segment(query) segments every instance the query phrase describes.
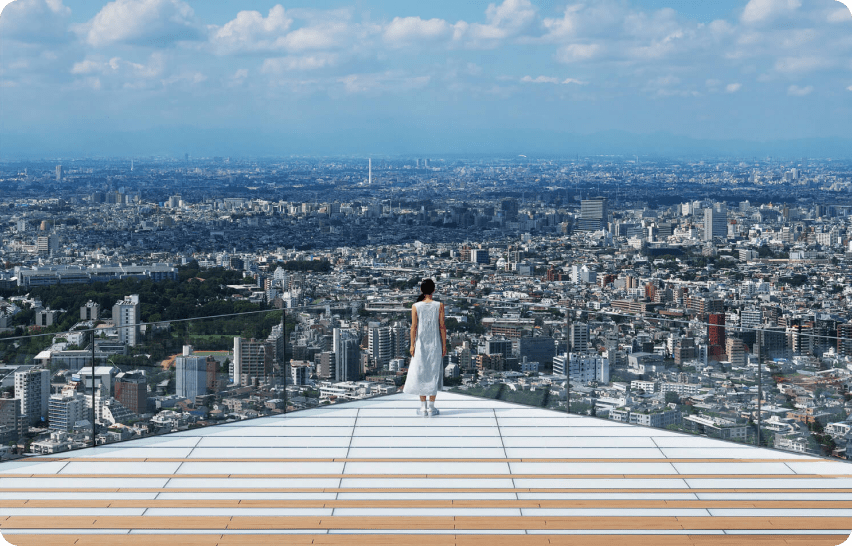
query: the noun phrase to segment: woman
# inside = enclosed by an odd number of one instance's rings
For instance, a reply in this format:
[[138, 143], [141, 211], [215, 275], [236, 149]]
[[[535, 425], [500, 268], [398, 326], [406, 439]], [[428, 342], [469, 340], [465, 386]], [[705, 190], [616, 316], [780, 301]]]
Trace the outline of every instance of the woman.
[[[443, 385], [443, 356], [447, 355], [446, 342], [446, 333], [443, 303], [435, 302], [432, 298], [436, 284], [429, 278], [421, 282], [421, 294], [412, 308], [411, 342], [410, 351], [412, 356], [403, 393], [420, 396], [421, 406], [417, 415], [438, 415], [438, 410], [434, 407], [437, 390]], [[427, 395], [430, 399], [427, 406]]]

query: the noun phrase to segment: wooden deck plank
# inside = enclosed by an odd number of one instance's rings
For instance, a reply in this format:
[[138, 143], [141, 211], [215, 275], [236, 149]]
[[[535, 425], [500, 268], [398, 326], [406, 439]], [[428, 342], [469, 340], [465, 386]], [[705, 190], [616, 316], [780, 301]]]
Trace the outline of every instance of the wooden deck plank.
[[210, 499], [189, 499], [185, 500], [169, 499], [23, 499], [19, 500], [0, 500], [0, 508], [206, 508], [512, 508], [545, 508], [560, 509], [583, 508], [610, 508], [663, 509], [667, 508], [792, 509], [852, 509], [852, 501], [816, 500], [803, 501], [791, 500], [676, 500], [654, 499], [588, 499], [566, 500], [542, 499], [518, 500], [469, 499], [455, 500], [426, 499], [418, 500], [402, 499], [340, 500]]

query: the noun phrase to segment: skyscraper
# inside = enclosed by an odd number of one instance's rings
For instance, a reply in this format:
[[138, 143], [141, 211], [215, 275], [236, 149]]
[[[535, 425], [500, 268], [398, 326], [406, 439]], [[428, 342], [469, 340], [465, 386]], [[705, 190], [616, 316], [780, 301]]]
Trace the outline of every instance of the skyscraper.
[[56, 182], [60, 182], [62, 178], [62, 166], [57, 164], [56, 169], [56, 173], [55, 178]]
[[712, 241], [714, 237], [727, 237], [727, 209], [725, 203], [721, 203], [709, 208], [704, 209], [704, 241]]
[[577, 220], [576, 231], [598, 231], [606, 228], [608, 219], [608, 201], [604, 198], [600, 197], [595, 199], [581, 200], [581, 209], [580, 218]]
[[114, 385], [115, 393], [114, 397], [125, 407], [136, 414], [142, 414], [147, 412], [147, 385], [145, 375], [141, 372], [122, 372], [116, 375]]
[[177, 396], [194, 400], [197, 396], [207, 394], [207, 361], [205, 357], [197, 356], [193, 355], [192, 346], [184, 346], [183, 350], [183, 354], [175, 359], [176, 379], [176, 392]]
[[48, 370], [33, 368], [25, 371], [15, 372], [15, 398], [20, 400], [22, 414], [30, 425], [37, 423], [42, 418], [48, 419], [49, 399], [50, 393], [49, 374]]
[[140, 334], [141, 311], [140, 306], [140, 300], [138, 295], [130, 295], [119, 301], [113, 306], [112, 315], [113, 321], [119, 333], [119, 341], [130, 346], [135, 346], [138, 342]]
[[333, 333], [333, 351], [335, 355], [335, 362], [336, 370], [335, 375], [336, 381], [356, 381], [360, 379], [360, 352], [359, 341], [356, 334], [350, 330], [346, 330], [338, 328], [334, 328]]
[[392, 337], [392, 331], [390, 327], [374, 327], [369, 329], [368, 338], [368, 350], [370, 357], [378, 368], [382, 368], [386, 367], [393, 356]]
[[571, 324], [569, 336], [570, 338], [571, 352], [583, 352], [588, 350], [589, 334], [588, 324], [577, 322]]
[[250, 385], [255, 379], [259, 380], [264, 379], [272, 373], [274, 353], [274, 347], [267, 341], [248, 340], [238, 337], [234, 337], [234, 368], [233, 381], [235, 385]]

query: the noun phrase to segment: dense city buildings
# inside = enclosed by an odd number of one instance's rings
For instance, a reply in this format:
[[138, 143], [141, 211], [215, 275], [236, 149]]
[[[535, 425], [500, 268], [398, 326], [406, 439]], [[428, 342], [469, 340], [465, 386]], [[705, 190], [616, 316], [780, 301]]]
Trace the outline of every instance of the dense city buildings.
[[0, 341], [0, 438], [15, 445], [14, 454], [58, 452], [92, 443], [103, 443], [396, 392], [403, 385], [410, 354], [410, 309], [422, 278], [435, 278], [446, 312], [449, 351], [445, 359], [444, 388], [744, 442], [844, 458], [850, 437], [846, 424], [852, 411], [852, 291], [848, 269], [852, 256], [852, 167], [842, 161], [618, 158], [500, 159], [246, 160], [223, 158], [183, 160], [135, 158], [133, 162], [65, 161], [57, 184], [55, 164], [0, 165], [6, 192], [1, 210], [0, 332], [14, 339]]

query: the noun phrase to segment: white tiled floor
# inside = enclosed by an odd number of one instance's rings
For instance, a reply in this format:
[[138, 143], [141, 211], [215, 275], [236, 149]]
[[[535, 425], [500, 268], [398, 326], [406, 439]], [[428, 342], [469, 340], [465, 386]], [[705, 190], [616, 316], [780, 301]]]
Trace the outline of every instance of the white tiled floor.
[[[54, 462], [34, 460], [0, 464], [0, 500], [123, 500], [197, 501], [192, 507], [109, 508], [21, 506], [2, 509], [3, 516], [33, 515], [222, 516], [412, 516], [487, 516], [510, 517], [568, 516], [585, 518], [714, 516], [759, 517], [814, 516], [812, 528], [785, 532], [820, 533], [819, 519], [832, 516], [852, 519], [852, 508], [747, 508], [713, 507], [715, 501], [805, 500], [852, 501], [852, 493], [838, 491], [852, 488], [852, 464], [820, 459], [580, 416], [441, 392], [438, 405], [443, 414], [431, 418], [416, 417], [417, 397], [398, 395], [224, 425], [63, 454], [74, 460]], [[274, 533], [417, 533], [488, 534], [491, 530], [428, 530], [402, 528], [380, 530], [199, 530], [135, 529], [41, 530], [45, 533], [257, 534]], [[493, 531], [502, 534], [723, 534], [737, 530], [625, 529], [565, 529]], [[320, 503], [301, 507], [287, 503], [232, 507], [214, 506], [216, 501], [316, 501]], [[584, 500], [583, 507], [529, 506], [534, 501]], [[700, 506], [662, 508], [658, 501], [696, 500]], [[419, 506], [413, 501], [466, 501], [457, 505]], [[613, 507], [610, 500], [636, 500], [640, 506]], [[520, 501], [522, 506], [489, 505], [488, 501]], [[363, 505], [335, 506], [333, 501], [364, 501]], [[113, 478], [74, 478], [82, 474], [120, 476]], [[406, 501], [405, 505], [389, 508], [387, 502]], [[799, 490], [796, 494], [772, 491], [787, 488]], [[695, 462], [676, 462], [668, 459], [691, 459]], [[155, 459], [181, 459], [169, 463]]]

